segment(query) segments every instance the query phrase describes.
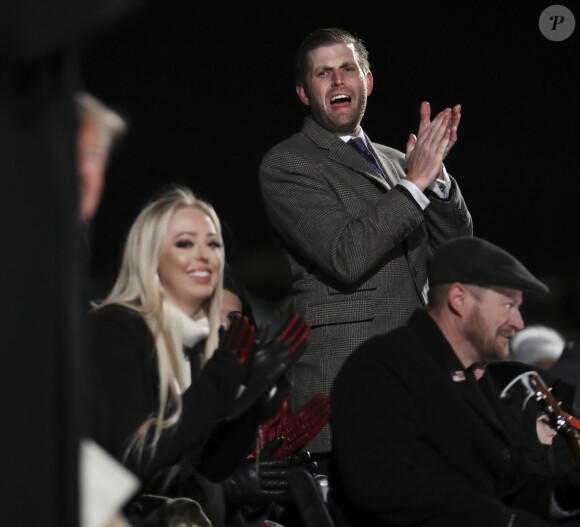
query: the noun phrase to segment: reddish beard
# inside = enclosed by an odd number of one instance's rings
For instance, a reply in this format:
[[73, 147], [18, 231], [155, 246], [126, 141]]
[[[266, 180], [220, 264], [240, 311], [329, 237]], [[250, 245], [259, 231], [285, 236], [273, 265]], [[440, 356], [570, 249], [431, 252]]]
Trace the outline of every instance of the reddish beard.
[[507, 339], [503, 345], [504, 337], [503, 326], [494, 330], [487, 324], [478, 306], [472, 312], [465, 328], [465, 337], [477, 352], [480, 362], [487, 362], [505, 359], [508, 353]]

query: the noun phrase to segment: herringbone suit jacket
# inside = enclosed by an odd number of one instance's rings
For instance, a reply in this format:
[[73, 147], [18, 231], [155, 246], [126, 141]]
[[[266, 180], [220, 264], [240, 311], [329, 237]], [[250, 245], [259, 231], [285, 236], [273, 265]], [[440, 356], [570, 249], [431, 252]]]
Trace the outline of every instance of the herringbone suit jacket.
[[[301, 131], [274, 147], [265, 155], [260, 168], [260, 185], [267, 214], [288, 255], [293, 281], [293, 309], [307, 319], [312, 328], [306, 351], [292, 371], [293, 408], [298, 408], [318, 392], [328, 394], [336, 373], [348, 355], [364, 340], [405, 323], [415, 309], [423, 304], [427, 281], [427, 265], [430, 254], [445, 240], [456, 236], [473, 234], [471, 218], [455, 180], [448, 200], [442, 200], [430, 195], [431, 204], [423, 211], [404, 187], [396, 184], [405, 176], [406, 165], [404, 153], [385, 146], [367, 142], [383, 167], [387, 180], [377, 175], [372, 164], [348, 144], [307, 117]], [[330, 448], [330, 432], [326, 427], [307, 448], [313, 452], [327, 452]]]

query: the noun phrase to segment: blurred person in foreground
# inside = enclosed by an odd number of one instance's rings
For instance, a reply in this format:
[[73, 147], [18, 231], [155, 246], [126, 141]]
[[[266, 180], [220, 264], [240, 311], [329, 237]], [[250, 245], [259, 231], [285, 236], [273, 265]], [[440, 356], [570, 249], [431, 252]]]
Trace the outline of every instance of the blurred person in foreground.
[[127, 129], [126, 120], [118, 113], [88, 92], [82, 91], [75, 96], [78, 122], [77, 145], [77, 158], [79, 178], [79, 215], [81, 220], [90, 221], [96, 213], [99, 205], [105, 183], [106, 169], [113, 149]]
[[[103, 397], [103, 390], [95, 376], [94, 352], [87, 355], [84, 367], [84, 377], [79, 384], [85, 406], [79, 456], [80, 474], [81, 517], [83, 526], [100, 526], [107, 517], [114, 517], [110, 526], [127, 524], [127, 520], [118, 512], [138, 486], [138, 479], [107, 453], [109, 425]], [[117, 112], [86, 91], [80, 91], [75, 96], [77, 124], [77, 159], [79, 202], [79, 218], [82, 229], [86, 231], [98, 209], [103, 191], [108, 163], [113, 149], [127, 130], [127, 123]], [[87, 270], [86, 277], [85, 297], [90, 297], [89, 274]], [[84, 264], [90, 263], [89, 239], [85, 239], [89, 253]], [[92, 346], [92, 339], [89, 334], [88, 343]]]
[[[1, 233], [4, 247], [0, 287], [8, 307], [3, 317], [3, 339], [5, 349], [19, 352], [5, 354], [0, 376], [0, 402], [3, 416], [12, 427], [10, 433], [3, 434], [0, 481], [3, 492], [2, 523], [6, 525], [42, 525], [46, 527], [77, 527], [81, 521], [78, 508], [78, 443], [82, 433], [80, 423], [86, 411], [79, 396], [86, 345], [83, 320], [83, 270], [78, 221], [79, 209], [76, 151], [77, 124], [74, 96], [83, 85], [79, 58], [85, 45], [108, 32], [142, 3], [134, 0], [97, 0], [93, 2], [74, 0], [22, 0], [0, 3], [0, 163], [5, 187], [0, 195]], [[32, 297], [41, 299], [46, 309], [32, 310], [29, 301]], [[21, 392], [24, 378], [29, 389], [29, 397], [14, 397]]]

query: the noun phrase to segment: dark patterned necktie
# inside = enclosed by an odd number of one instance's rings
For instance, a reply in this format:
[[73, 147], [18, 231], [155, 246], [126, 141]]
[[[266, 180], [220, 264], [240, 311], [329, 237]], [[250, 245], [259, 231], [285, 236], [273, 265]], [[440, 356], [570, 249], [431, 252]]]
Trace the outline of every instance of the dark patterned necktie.
[[367, 147], [363, 139], [359, 137], [353, 137], [347, 142], [352, 146], [370, 162], [375, 168], [378, 174], [386, 180], [386, 176], [382, 168], [376, 159]]

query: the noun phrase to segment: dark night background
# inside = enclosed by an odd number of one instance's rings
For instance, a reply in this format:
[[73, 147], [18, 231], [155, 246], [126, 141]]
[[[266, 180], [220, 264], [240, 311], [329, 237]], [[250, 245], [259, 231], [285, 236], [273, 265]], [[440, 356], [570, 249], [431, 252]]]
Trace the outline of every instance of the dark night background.
[[475, 233], [509, 250], [553, 289], [547, 300], [527, 300], [523, 310], [526, 322], [552, 325], [573, 339], [580, 332], [577, 215], [580, 185], [578, 130], [580, 125], [579, 78], [580, 9], [577, 1], [561, 2], [576, 15], [576, 30], [565, 42], [549, 42], [537, 27], [541, 11], [553, 3], [533, 1], [471, 3], [463, 2], [376, 2], [371, 4], [331, 2], [252, 3], [209, 3], [177, 0], [151, 3], [86, 46], [82, 64], [86, 89], [120, 112], [129, 120], [130, 129], [111, 160], [104, 196], [90, 232], [92, 276], [98, 290], [115, 274], [120, 251], [128, 228], [144, 203], [167, 183], [184, 183], [215, 206], [223, 224], [228, 260], [254, 298], [275, 304], [283, 298], [288, 284], [286, 270], [262, 209], [257, 181], [260, 159], [271, 146], [299, 129], [305, 111], [294, 92], [294, 52], [307, 32], [323, 26], [341, 26], [359, 35], [368, 46], [375, 85], [362, 126], [373, 141], [404, 150], [408, 134], [417, 130], [420, 100], [430, 100], [434, 112], [460, 102], [463, 107], [458, 141], [445, 164], [457, 179], [473, 217]]

